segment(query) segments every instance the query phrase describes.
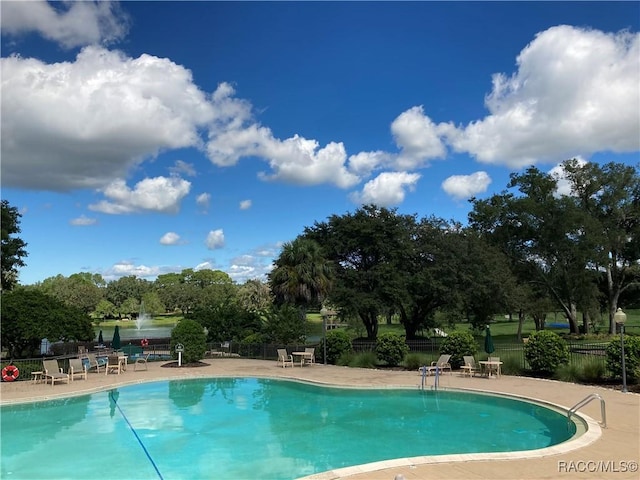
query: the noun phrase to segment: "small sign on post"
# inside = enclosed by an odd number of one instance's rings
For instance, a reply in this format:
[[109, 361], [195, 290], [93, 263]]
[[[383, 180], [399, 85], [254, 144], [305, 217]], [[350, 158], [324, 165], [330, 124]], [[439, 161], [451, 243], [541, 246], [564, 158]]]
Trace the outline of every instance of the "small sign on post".
[[183, 344], [179, 343], [175, 345], [175, 350], [178, 354], [178, 364], [179, 368], [181, 366], [182, 354], [184, 350], [184, 348]]

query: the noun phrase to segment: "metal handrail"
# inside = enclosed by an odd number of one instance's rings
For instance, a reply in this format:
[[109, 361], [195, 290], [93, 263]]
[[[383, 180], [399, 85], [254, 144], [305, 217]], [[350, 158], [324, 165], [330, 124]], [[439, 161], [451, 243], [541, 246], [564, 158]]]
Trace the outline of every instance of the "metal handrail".
[[600, 399], [602, 423], [601, 424], [604, 429], [607, 425], [606, 418], [606, 408], [605, 401], [602, 396], [596, 393], [592, 393], [579, 402], [571, 408], [568, 412], [567, 417], [568, 423], [569, 423], [573, 414], [580, 408], [586, 405], [595, 399]]

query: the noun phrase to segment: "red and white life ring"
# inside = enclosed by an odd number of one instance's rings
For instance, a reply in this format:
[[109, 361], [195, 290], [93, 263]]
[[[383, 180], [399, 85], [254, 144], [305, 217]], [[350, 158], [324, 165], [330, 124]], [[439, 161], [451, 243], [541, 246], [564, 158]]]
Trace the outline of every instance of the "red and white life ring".
[[149, 344], [148, 340], [145, 338], [141, 340], [141, 346], [143, 347], [147, 347]]
[[2, 376], [2, 380], [6, 382], [11, 382], [15, 380], [19, 377], [19, 370], [16, 366], [12, 365], [7, 365], [9, 366], [4, 367], [1, 372]]

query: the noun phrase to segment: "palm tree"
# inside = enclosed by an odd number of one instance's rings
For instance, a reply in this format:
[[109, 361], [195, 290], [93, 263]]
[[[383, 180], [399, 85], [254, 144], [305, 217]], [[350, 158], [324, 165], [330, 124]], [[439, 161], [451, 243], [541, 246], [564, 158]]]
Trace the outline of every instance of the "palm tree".
[[301, 317], [305, 318], [307, 308], [312, 305], [320, 305], [326, 297], [330, 290], [332, 281], [332, 270], [330, 262], [324, 258], [320, 247], [315, 241], [298, 236], [294, 241], [285, 243], [279, 256], [275, 261], [275, 265], [269, 276], [269, 282], [277, 304], [287, 303], [297, 305], [300, 309]]

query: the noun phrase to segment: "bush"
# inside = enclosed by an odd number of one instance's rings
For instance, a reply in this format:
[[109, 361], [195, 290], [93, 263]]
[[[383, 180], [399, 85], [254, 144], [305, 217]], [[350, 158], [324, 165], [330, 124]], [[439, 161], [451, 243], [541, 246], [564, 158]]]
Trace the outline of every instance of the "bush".
[[467, 331], [453, 331], [441, 341], [440, 348], [440, 354], [451, 354], [450, 362], [452, 369], [456, 369], [464, 364], [463, 356], [468, 355], [475, 355], [477, 348], [477, 344], [472, 334]]
[[501, 360], [503, 363], [501, 370], [502, 374], [507, 375], [521, 375], [524, 369], [523, 364], [523, 358], [520, 352], [510, 352], [505, 354], [501, 354]]
[[531, 368], [534, 372], [548, 376], [554, 373], [559, 366], [568, 363], [569, 359], [569, 352], [568, 347], [563, 339], [555, 333], [547, 330], [544, 330], [535, 332], [529, 336], [529, 340], [524, 346], [524, 351], [525, 357]]
[[[341, 330], [333, 330], [326, 333], [326, 345], [327, 363], [331, 364], [335, 364], [342, 354], [351, 352], [352, 348], [351, 338], [347, 333]], [[324, 349], [324, 338], [319, 347], [320, 357], [323, 361]]]
[[348, 361], [345, 365], [356, 368], [368, 368], [372, 369], [377, 367], [377, 357], [375, 352], [369, 351], [355, 354], [351, 354], [343, 355], [339, 360], [339, 364], [342, 364], [342, 362], [345, 357], [349, 357]]
[[[633, 382], [640, 378], [640, 337], [624, 335], [625, 365], [627, 375], [627, 379]], [[618, 336], [610, 341], [606, 348], [606, 354], [607, 358], [606, 362], [607, 368], [615, 378], [622, 378], [621, 343]]]
[[422, 366], [430, 364], [429, 356], [425, 354], [417, 353], [410, 353], [405, 356], [404, 364], [406, 369], [411, 371], [418, 370]]
[[394, 367], [400, 364], [403, 360], [405, 356], [409, 351], [409, 348], [405, 341], [405, 337], [389, 332], [378, 336], [376, 344], [376, 350], [377, 358], [385, 362], [389, 366]]
[[605, 376], [605, 367], [604, 363], [598, 360], [593, 360], [593, 359], [586, 362], [582, 367], [580, 374], [580, 381], [587, 383], [601, 383]]
[[206, 351], [206, 335], [201, 324], [194, 320], [188, 319], [182, 319], [172, 331], [170, 345], [170, 350], [173, 359], [177, 359], [179, 355], [175, 351], [175, 346], [179, 343], [184, 346], [184, 350], [182, 354], [182, 363], [186, 364], [196, 362], [203, 358]]

